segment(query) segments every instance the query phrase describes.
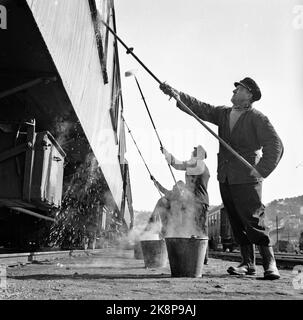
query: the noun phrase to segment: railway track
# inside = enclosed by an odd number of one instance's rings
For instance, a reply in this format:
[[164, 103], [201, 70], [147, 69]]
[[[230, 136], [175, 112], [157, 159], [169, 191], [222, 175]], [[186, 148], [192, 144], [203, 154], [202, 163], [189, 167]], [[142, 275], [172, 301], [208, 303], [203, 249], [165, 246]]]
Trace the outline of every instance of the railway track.
[[[277, 253], [275, 253], [276, 262], [278, 267], [280, 268], [291, 269], [296, 265], [303, 265], [303, 254]], [[209, 257], [214, 258], [233, 261], [241, 261], [241, 259], [240, 252], [236, 251], [237, 252], [233, 252], [211, 251], [210, 249], [209, 253]], [[262, 259], [259, 253], [257, 251], [256, 256], [256, 263], [258, 264], [262, 264]]]
[[18, 253], [0, 254], [0, 265], [11, 266], [30, 264], [31, 263], [35, 263], [63, 258], [81, 256], [85, 255], [89, 255], [93, 253], [96, 253], [100, 250], [72, 250], [58, 251], [40, 252]]

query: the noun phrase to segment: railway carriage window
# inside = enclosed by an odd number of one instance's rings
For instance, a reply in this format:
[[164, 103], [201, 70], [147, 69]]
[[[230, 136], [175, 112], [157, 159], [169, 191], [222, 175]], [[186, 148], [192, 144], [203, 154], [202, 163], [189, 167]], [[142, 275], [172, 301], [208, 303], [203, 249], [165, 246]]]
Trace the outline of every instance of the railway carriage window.
[[118, 138], [117, 134], [119, 109], [121, 100], [121, 91], [120, 76], [119, 63], [117, 49], [117, 45], [115, 42], [114, 49], [114, 59], [113, 63], [112, 90], [111, 102], [110, 113], [112, 124], [115, 134], [116, 145], [117, 143], [118, 145]]
[[[127, 163], [126, 158], [125, 160], [126, 146], [125, 128], [124, 122], [120, 119], [119, 137], [119, 152], [118, 156], [120, 165], [125, 164]], [[121, 104], [121, 107], [123, 111], [123, 107], [122, 103]], [[121, 166], [121, 169], [123, 172], [122, 167], [124, 167], [125, 166]], [[122, 98], [121, 96], [121, 103], [122, 102]]]

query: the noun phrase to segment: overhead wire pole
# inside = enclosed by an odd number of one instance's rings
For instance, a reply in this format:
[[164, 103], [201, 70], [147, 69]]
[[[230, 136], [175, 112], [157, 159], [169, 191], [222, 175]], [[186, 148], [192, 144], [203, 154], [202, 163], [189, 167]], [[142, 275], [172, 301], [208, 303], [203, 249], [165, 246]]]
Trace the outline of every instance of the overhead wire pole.
[[[178, 96], [173, 94], [172, 97], [192, 116], [211, 134], [228, 150], [249, 169], [257, 171], [250, 163], [239, 154], [227, 143], [207, 126], [192, 110], [188, 108], [188, 107], [184, 102], [180, 100]], [[147, 68], [144, 64], [133, 52], [134, 49], [132, 47], [128, 47], [108, 24], [102, 20], [101, 21], [108, 29], [119, 42], [125, 47], [127, 51], [126, 52], [127, 54], [131, 54], [135, 59], [160, 85], [164, 83], [160, 81], [160, 79], [155, 76], [150, 69]]]
[[[153, 176], [145, 161], [137, 144], [131, 132], [131, 131], [128, 126], [122, 114], [121, 115], [122, 119], [125, 124], [130, 135], [136, 147], [138, 152], [142, 159], [146, 168], [150, 175], [150, 177], [154, 177]], [[161, 197], [162, 197], [162, 195], [158, 187], [155, 185]]]
[[[158, 133], [149, 109], [144, 96], [142, 90], [138, 81], [136, 75], [129, 71], [125, 73], [125, 76], [134, 76], [136, 82], [141, 95], [143, 101], [146, 109], [148, 113], [150, 119], [153, 127], [158, 139], [160, 146], [161, 150], [163, 150], [163, 145]], [[172, 176], [175, 183], [176, 184], [177, 182], [173, 172], [170, 165], [167, 163]]]

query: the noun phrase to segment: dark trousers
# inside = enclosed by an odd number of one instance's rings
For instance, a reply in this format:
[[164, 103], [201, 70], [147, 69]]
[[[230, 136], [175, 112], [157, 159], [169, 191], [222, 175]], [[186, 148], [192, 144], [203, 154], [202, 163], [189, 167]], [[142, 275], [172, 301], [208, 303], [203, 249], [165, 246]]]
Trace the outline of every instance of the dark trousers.
[[265, 227], [264, 222], [264, 214], [265, 208], [261, 201], [262, 189], [262, 182], [258, 182], [256, 183], [238, 184], [230, 185], [227, 183], [220, 183], [220, 191], [223, 203], [228, 215], [233, 233], [236, 241], [240, 245], [247, 245], [253, 243], [253, 244], [266, 246], [270, 245], [270, 240], [268, 232]]
[[199, 230], [201, 236], [208, 236], [208, 221], [207, 217], [208, 209], [209, 205], [202, 203], [196, 203], [197, 209], [195, 213], [195, 223], [197, 227], [197, 230]]

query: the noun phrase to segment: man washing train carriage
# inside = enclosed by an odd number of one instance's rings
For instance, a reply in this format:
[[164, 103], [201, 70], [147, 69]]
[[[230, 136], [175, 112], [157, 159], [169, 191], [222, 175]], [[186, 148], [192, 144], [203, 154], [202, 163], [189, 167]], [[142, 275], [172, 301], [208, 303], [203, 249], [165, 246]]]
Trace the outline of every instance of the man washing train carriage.
[[[164, 239], [166, 237], [178, 236], [189, 232], [197, 236], [207, 236], [208, 232], [207, 221], [207, 215], [208, 205], [201, 201], [200, 189], [202, 184], [205, 185], [205, 178], [203, 179], [201, 174], [199, 175], [186, 175], [186, 185], [182, 180], [176, 183], [171, 191], [166, 189], [152, 176], [151, 177], [157, 188], [165, 195], [159, 199], [144, 231], [145, 232], [151, 232], [154, 234], [159, 234], [160, 239]], [[208, 264], [208, 247], [207, 249], [204, 264]]]
[[[187, 227], [186, 225], [189, 219], [191, 222], [193, 217], [195, 226], [191, 226], [194, 234], [199, 237], [208, 236], [208, 226], [207, 215], [209, 204], [209, 199], [207, 189], [208, 183], [210, 176], [209, 171], [204, 161], [207, 157], [207, 153], [201, 145], [198, 145], [193, 151], [190, 160], [186, 161], [179, 161], [171, 154], [166, 150], [161, 148], [162, 151], [168, 163], [177, 170], [182, 170], [186, 171], [185, 175], [186, 187], [186, 192], [183, 197], [184, 217], [186, 219], [182, 224]], [[208, 248], [207, 251], [204, 263], [207, 264], [208, 258]]]
[[182, 170], [186, 171], [185, 175], [186, 187], [194, 196], [190, 201], [194, 201], [195, 205], [196, 222], [198, 227], [199, 235], [202, 236], [208, 234], [207, 221], [206, 215], [208, 210], [209, 203], [209, 199], [207, 189], [208, 182], [210, 177], [209, 171], [204, 161], [207, 156], [206, 152], [200, 144], [199, 146], [195, 147], [192, 153], [190, 160], [186, 161], [180, 161], [176, 159], [173, 155], [163, 148], [163, 153], [168, 163], [173, 167], [178, 170]]
[[[231, 108], [224, 106], [216, 107], [200, 101], [184, 93], [178, 91], [166, 84], [161, 84], [160, 88], [164, 93], [179, 99], [194, 113], [201, 119], [213, 123], [219, 127], [219, 136], [255, 167], [251, 171], [238, 160], [233, 154], [220, 144], [218, 159], [218, 178], [222, 200], [227, 211], [233, 232], [236, 240], [239, 244], [242, 257], [242, 261], [238, 267], [231, 267], [227, 270], [229, 274], [256, 275], [254, 244], [258, 245], [259, 251], [263, 259], [264, 279], [274, 280], [280, 278], [269, 236], [264, 224], [264, 206], [261, 199], [262, 195], [262, 180], [268, 176], [277, 166], [283, 154], [283, 146], [282, 142], [268, 118], [251, 106], [254, 102], [260, 100], [261, 96], [260, 88], [252, 78], [247, 78], [234, 83], [235, 87], [231, 100], [233, 104]], [[189, 113], [181, 104], [177, 102], [177, 107], [183, 111]], [[262, 148], [262, 156], [259, 154]]]
[[207, 188], [209, 177], [210, 177], [208, 169], [203, 160], [208, 156], [202, 146], [199, 146], [194, 148], [191, 159], [187, 161], [180, 161], [178, 160], [164, 149], [160, 148], [164, 154], [168, 163], [178, 170], [186, 170], [185, 178], [186, 184], [181, 180], [176, 183], [172, 190], [168, 190], [161, 185], [152, 175], [151, 178], [154, 182], [155, 186], [165, 195], [158, 200], [158, 201], [149, 220], [149, 224], [146, 230], [157, 229], [152, 227], [153, 223], [162, 224], [160, 235], [164, 239], [167, 235], [171, 236], [171, 232], [168, 232], [169, 226], [173, 224], [175, 228], [174, 232], [175, 234], [182, 233], [183, 222], [182, 221], [182, 212], [188, 208], [186, 207], [194, 208], [195, 219], [196, 225], [195, 231], [198, 231], [200, 237], [208, 234], [207, 225], [207, 219], [206, 214], [208, 209], [209, 203]]

